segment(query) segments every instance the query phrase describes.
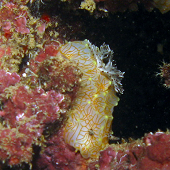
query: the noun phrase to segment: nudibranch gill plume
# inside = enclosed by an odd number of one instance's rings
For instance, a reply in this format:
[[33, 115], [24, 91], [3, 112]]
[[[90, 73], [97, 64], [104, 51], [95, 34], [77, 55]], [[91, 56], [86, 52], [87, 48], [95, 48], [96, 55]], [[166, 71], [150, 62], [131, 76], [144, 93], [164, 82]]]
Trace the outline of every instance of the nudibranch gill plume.
[[[99, 152], [105, 148], [108, 144], [110, 131], [113, 118], [112, 114], [114, 106], [118, 105], [119, 98], [116, 96], [116, 92], [123, 92], [120, 81], [123, 77], [123, 72], [117, 70], [116, 66], [112, 64], [113, 58], [112, 60], [113, 52], [108, 45], [104, 44], [99, 48], [92, 44], [87, 40], [83, 41], [77, 41], [69, 42], [61, 46], [58, 54], [76, 63], [79, 69], [82, 71], [83, 75], [81, 81], [81, 88], [77, 93], [77, 97], [73, 103], [72, 107], [68, 113], [68, 119], [64, 128], [64, 138], [65, 142], [76, 148], [76, 150], [80, 152], [84, 158], [96, 158], [99, 156]], [[105, 64], [103, 60], [108, 60]]]

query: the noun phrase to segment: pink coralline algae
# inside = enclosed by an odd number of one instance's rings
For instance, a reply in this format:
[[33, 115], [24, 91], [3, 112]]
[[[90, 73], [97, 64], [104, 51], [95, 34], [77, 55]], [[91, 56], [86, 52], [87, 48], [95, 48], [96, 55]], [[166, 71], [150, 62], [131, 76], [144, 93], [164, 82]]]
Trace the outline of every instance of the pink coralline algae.
[[22, 74], [25, 74], [25, 79], [33, 86], [34, 86], [38, 83], [43, 89], [47, 91], [51, 89], [58, 91], [62, 93], [63, 93], [71, 98], [71, 100], [75, 98], [76, 94], [77, 91], [80, 85], [80, 79], [82, 75], [81, 71], [78, 69], [76, 65], [60, 56], [59, 57], [55, 57], [58, 52], [59, 44], [58, 42], [52, 41], [45, 44], [43, 49], [41, 49], [35, 58], [31, 59], [29, 63], [29, 65], [24, 71]]
[[1, 81], [0, 89], [0, 93], [6, 92], [4, 91], [6, 87], [13, 86], [20, 81], [20, 76], [16, 73], [10, 73], [3, 70], [0, 70], [0, 83]]
[[22, 33], [20, 34], [30, 33], [30, 30], [26, 27], [26, 23], [27, 21], [25, 17], [19, 17], [21, 18], [17, 18], [15, 23], [16, 27], [16, 31]]
[[32, 144], [32, 138], [30, 138], [30, 135], [28, 135], [18, 132], [18, 130], [14, 128], [8, 129], [10, 128], [5, 128], [1, 127], [0, 133], [1, 137], [0, 146], [0, 158], [2, 162], [8, 161], [8, 165], [15, 165], [23, 163], [21, 162], [25, 162], [29, 163], [32, 159], [32, 151], [33, 153]]
[[130, 143], [117, 144], [111, 145], [103, 151], [100, 152], [100, 156], [99, 160], [94, 160], [88, 161], [90, 160], [83, 159], [79, 152], [75, 152], [75, 149], [64, 142], [62, 135], [63, 135], [63, 131], [59, 131], [59, 132], [47, 141], [43, 152], [38, 159], [33, 169], [44, 170], [60, 170], [58, 169], [68, 170], [72, 169], [77, 170], [81, 169], [84, 170], [126, 170], [124, 169], [133, 170], [151, 170], [155, 169], [164, 170], [169, 170], [170, 166], [170, 149], [169, 145], [170, 135], [167, 133], [158, 132], [154, 134], [151, 133], [146, 135], [142, 140], [137, 140]]
[[[3, 116], [7, 121], [11, 127], [16, 127], [18, 126], [23, 127], [22, 130], [28, 129], [29, 131], [29, 127], [35, 129], [32, 127], [36, 126], [33, 124], [37, 124], [37, 127], [40, 122], [43, 124], [48, 123], [52, 123], [59, 118], [59, 113], [61, 113], [61, 109], [65, 110], [65, 106], [64, 102], [67, 98], [62, 94], [58, 93], [52, 90], [45, 93], [43, 89], [39, 88], [32, 90], [24, 86], [20, 86], [15, 92], [14, 90], [15, 93], [8, 102], [4, 104], [4, 108], [3, 110], [6, 114]], [[28, 124], [20, 125], [20, 122], [24, 121], [28, 118], [29, 119], [27, 123]], [[22, 126], [27, 126], [27, 129], [26, 127]], [[35, 133], [35, 131], [32, 132]], [[68, 103], [68, 98], [67, 101]]]
[[[19, 81], [20, 77], [16, 73], [12, 73], [6, 80], [6, 75], [10, 74], [0, 69], [1, 75], [1, 96], [3, 96], [1, 99], [2, 110], [0, 112], [3, 119], [3, 125], [1, 125], [0, 134], [1, 138], [0, 147], [0, 157], [2, 161], [7, 161], [9, 165], [13, 165], [18, 164], [25, 162], [29, 163], [32, 158], [32, 144], [41, 145], [43, 141], [42, 138], [42, 134], [46, 124], [53, 124], [61, 122], [64, 116], [65, 111], [69, 105], [71, 101], [68, 95], [62, 94], [53, 90], [46, 92], [40, 88], [31, 89], [27, 86], [21, 85]], [[14, 84], [18, 82], [18, 85]]]
[[5, 33], [10, 33], [10, 30], [14, 28], [16, 31], [21, 33], [22, 34], [28, 33], [30, 32], [26, 25], [27, 21], [26, 18], [28, 18], [28, 13], [23, 7], [23, 10], [21, 5], [18, 9], [18, 5], [16, 5], [12, 3], [8, 3], [1, 9], [0, 18], [1, 16], [0, 27], [1, 25], [4, 32], [5, 30]]
[[170, 136], [168, 132], [166, 133], [158, 132], [154, 134], [151, 134], [153, 133], [148, 134], [141, 140], [134, 141], [128, 144], [126, 143], [118, 145], [110, 145], [106, 150], [102, 151], [101, 150], [101, 155], [98, 162], [99, 164], [100, 170], [112, 170], [110, 169], [119, 170], [126, 170], [124, 169], [133, 170], [154, 170], [152, 169], [166, 170], [170, 169], [170, 149], [169, 145], [170, 145], [169, 139], [170, 141]]
[[[28, 7], [24, 6], [25, 2], [15, 3], [3, 1], [0, 11], [1, 20], [0, 21], [1, 30], [0, 45], [0, 124], [0, 134], [1, 138], [0, 143], [0, 160], [7, 165], [13, 166], [16, 165], [22, 165], [22, 163], [27, 163], [31, 166], [34, 153], [33, 147], [36, 146], [40, 147], [44, 146], [47, 137], [54, 133], [58, 129], [63, 126], [67, 111], [70, 107], [70, 105], [76, 96], [76, 92], [80, 86], [79, 81], [81, 77], [81, 73], [78, 69], [76, 65], [61, 57], [55, 57], [58, 52], [59, 44], [58, 40], [52, 41], [51, 42], [49, 32], [45, 33], [49, 20], [42, 20], [34, 18], [29, 12]], [[27, 57], [28, 63], [22, 66], [22, 61], [24, 57]]]
[[33, 152], [33, 145], [43, 146], [45, 140], [43, 133], [48, 134], [52, 133], [49, 127], [61, 128], [60, 127], [63, 121], [66, 116], [66, 112], [69, 108], [71, 103], [76, 96], [76, 92], [79, 87], [79, 79], [81, 78], [81, 74], [77, 67], [62, 57], [55, 58], [58, 51], [59, 44], [55, 42], [50, 42], [44, 46], [44, 50], [40, 50], [29, 62], [27, 66], [20, 72], [20, 75], [15, 72], [11, 73], [4, 70], [0, 70], [0, 91], [1, 109], [0, 114], [2, 122], [0, 132], [1, 139], [0, 146], [0, 157], [1, 161], [5, 162], [9, 165], [17, 165], [25, 162], [31, 164]]
[[46, 142], [46, 146], [44, 149], [44, 151], [40, 156], [37, 161], [35, 166], [33, 166], [33, 170], [35, 169], [38, 170], [80, 170], [87, 170], [87, 161], [83, 158], [79, 152], [75, 152], [75, 148], [65, 143], [63, 139], [63, 133], [62, 131], [58, 131], [55, 135]]
[[[3, 1], [1, 5], [0, 12], [0, 19], [1, 17], [0, 24], [1, 29], [0, 36], [0, 68], [10, 72], [18, 72], [20, 68], [19, 67], [22, 62], [22, 60], [25, 56], [26, 55], [31, 55], [31, 54], [36, 52], [38, 49], [42, 49], [42, 47], [44, 43], [44, 39], [48, 40], [50, 37], [49, 33], [50, 31], [53, 35], [54, 34], [52, 30], [48, 27], [54, 27], [55, 24], [50, 24], [46, 21], [39, 19], [36, 18], [31, 15], [29, 10], [27, 6], [22, 5], [20, 5], [26, 3], [24, 2], [18, 2], [12, 3], [12, 1], [6, 3]], [[49, 28], [48, 31], [45, 32], [46, 28]]]
[[33, 153], [33, 146], [42, 146], [46, 140], [45, 137], [52, 133], [51, 127], [55, 127], [55, 129], [59, 129], [66, 117], [66, 112], [69, 108], [71, 103], [76, 96], [76, 92], [79, 87], [79, 79], [81, 78], [81, 74], [76, 66], [65, 59], [60, 57], [56, 58], [55, 57], [58, 51], [59, 43], [55, 42], [50, 42], [44, 45], [44, 50], [39, 50], [39, 53], [36, 53], [20, 73], [12, 72], [14, 73], [8, 72], [4, 70], [0, 70], [0, 101], [1, 109], [0, 113], [1, 119], [1, 125], [0, 134], [1, 138], [0, 147], [0, 158], [2, 162], [6, 162], [9, 165], [15, 165], [22, 164], [23, 162], [31, 164]]

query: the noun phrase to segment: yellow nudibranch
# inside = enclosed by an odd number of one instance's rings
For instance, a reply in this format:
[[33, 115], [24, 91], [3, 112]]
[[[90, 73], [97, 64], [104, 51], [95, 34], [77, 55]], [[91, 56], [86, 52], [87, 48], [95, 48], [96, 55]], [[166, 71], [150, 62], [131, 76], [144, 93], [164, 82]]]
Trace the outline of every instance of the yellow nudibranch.
[[[68, 119], [64, 128], [64, 138], [65, 142], [76, 148], [76, 150], [80, 152], [84, 158], [95, 158], [99, 156], [99, 152], [105, 148], [108, 144], [109, 140], [109, 136], [111, 128], [113, 117], [112, 118], [113, 107], [118, 105], [119, 98], [116, 96], [116, 92], [123, 92], [120, 81], [123, 77], [123, 73], [117, 69], [115, 65], [112, 65], [112, 60], [113, 52], [108, 45], [103, 44], [99, 48], [91, 44], [89, 41], [85, 40], [86, 41], [75, 41], [67, 43], [61, 46], [58, 54], [76, 63], [79, 69], [82, 71], [83, 75], [81, 81], [82, 86], [77, 93], [77, 97], [73, 103], [72, 107], [68, 114]], [[107, 60], [106, 65], [102, 60]]]

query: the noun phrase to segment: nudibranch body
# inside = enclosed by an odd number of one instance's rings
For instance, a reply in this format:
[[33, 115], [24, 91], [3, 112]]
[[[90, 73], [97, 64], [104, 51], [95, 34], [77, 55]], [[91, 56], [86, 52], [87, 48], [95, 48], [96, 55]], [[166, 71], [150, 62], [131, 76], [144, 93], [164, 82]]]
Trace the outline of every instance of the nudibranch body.
[[[122, 92], [120, 87], [121, 87], [120, 79], [123, 77], [123, 73], [121, 71], [117, 70], [115, 66], [112, 66], [112, 58], [113, 51], [109, 47], [109, 46], [104, 44], [99, 48], [91, 44], [89, 41], [85, 40], [86, 41], [80, 41], [70, 42], [66, 44], [61, 46], [59, 51], [59, 55], [63, 56], [76, 63], [79, 69], [82, 71], [83, 75], [81, 81], [82, 85], [80, 89], [77, 93], [77, 97], [74, 102], [71, 109], [68, 114], [68, 119], [64, 129], [64, 138], [67, 143], [76, 148], [77, 152], [79, 150], [84, 158], [95, 158], [99, 156], [99, 152], [105, 148], [108, 144], [108, 135], [109, 137], [113, 116], [112, 118], [113, 107], [118, 105], [119, 98], [115, 95], [118, 91]], [[106, 65], [103, 61], [104, 59], [109, 59]]]

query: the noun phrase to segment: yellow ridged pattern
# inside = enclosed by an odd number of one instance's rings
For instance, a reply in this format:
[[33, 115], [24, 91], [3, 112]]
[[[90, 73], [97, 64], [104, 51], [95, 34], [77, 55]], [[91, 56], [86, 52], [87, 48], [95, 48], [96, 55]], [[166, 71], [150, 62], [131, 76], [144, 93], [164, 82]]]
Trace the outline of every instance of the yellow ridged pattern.
[[102, 73], [97, 67], [97, 62], [90, 49], [87, 41], [76, 41], [74, 42], [70, 42], [60, 47], [59, 54], [60, 55], [76, 63], [79, 68], [83, 74], [81, 82], [82, 86], [78, 92], [77, 97], [73, 103], [72, 108], [69, 112], [69, 117], [64, 129], [64, 136], [65, 142], [76, 148], [76, 151], [80, 151], [80, 152], [84, 158], [96, 158], [99, 156], [99, 152], [105, 148], [108, 144], [108, 138], [113, 118], [112, 115], [113, 107], [117, 105], [119, 100], [113, 87], [112, 83], [107, 76]]

